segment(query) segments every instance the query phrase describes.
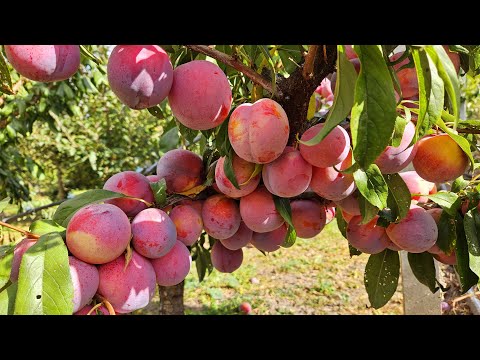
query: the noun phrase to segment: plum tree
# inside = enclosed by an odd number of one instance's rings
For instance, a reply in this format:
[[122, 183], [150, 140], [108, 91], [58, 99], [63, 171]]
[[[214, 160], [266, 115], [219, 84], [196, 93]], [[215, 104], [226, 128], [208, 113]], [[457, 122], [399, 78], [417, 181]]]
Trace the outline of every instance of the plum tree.
[[[51, 222], [32, 225], [32, 232], [23, 231], [24, 237], [40, 243], [26, 258], [42, 256], [47, 268], [65, 269], [69, 255], [84, 272], [65, 280], [64, 271], [51, 272], [53, 276], [44, 276], [40, 289], [50, 295], [49, 279], [65, 284], [72, 283], [74, 312], [89, 312], [91, 298], [122, 314], [147, 306], [158, 283], [161, 312], [182, 312], [183, 282], [194, 260], [200, 281], [215, 268], [220, 272], [235, 272], [243, 263], [243, 250], [271, 252], [294, 245], [296, 237], [315, 238], [333, 217], [350, 245], [351, 257], [361, 252], [372, 255], [365, 271], [365, 283], [372, 307], [379, 308], [393, 295], [392, 289], [398, 284], [398, 251], [423, 252], [447, 263], [457, 263], [463, 292], [478, 280], [473, 254], [469, 252], [479, 198], [478, 179], [473, 172], [470, 180], [456, 178], [476, 168], [472, 152], [478, 144], [476, 137], [468, 132], [479, 131], [476, 122], [460, 120], [460, 83], [455, 73], [480, 73], [476, 60], [480, 50], [473, 46], [407, 45], [300, 46], [212, 45], [119, 45], [112, 50], [107, 66], [84, 46], [78, 47], [82, 52], [81, 75], [109, 85], [121, 102], [141, 113], [122, 107], [122, 112], [101, 114], [109, 119], [121, 118], [128, 124], [130, 115], [145, 114], [154, 146], [142, 144], [125, 128], [122, 135], [157, 160], [136, 158], [129, 167], [111, 167], [100, 158], [102, 151], [116, 141], [108, 132], [94, 140], [100, 145], [78, 156], [75, 163], [89, 163], [102, 177], [112, 175], [103, 188], [126, 196], [115, 198], [108, 191], [91, 190], [65, 202], [57, 209]], [[31, 132], [33, 119], [21, 114], [36, 108], [60, 127], [60, 119], [75, 113], [76, 124], [90, 121], [91, 112], [85, 97], [69, 97], [62, 111], [50, 101], [45, 105], [39, 101], [50, 92], [60, 93], [78, 92], [84, 82], [77, 73], [65, 83], [33, 86], [10, 68], [23, 72], [5, 47], [10, 64], [1, 65], [0, 90], [12, 94], [22, 85], [29, 98], [8, 95], [0, 97], [0, 117], [7, 119], [5, 133], [0, 123], [0, 141], [15, 143], [15, 134], [24, 122]], [[19, 255], [29, 241], [25, 240], [14, 249], [2, 246], [0, 269], [6, 269], [13, 256], [10, 278], [18, 277]], [[38, 48], [26, 68], [53, 63], [52, 53]], [[437, 245], [439, 208], [443, 208], [441, 230], [446, 221], [458, 230], [444, 235]], [[19, 293], [25, 296], [30, 277], [24, 265], [20, 274]], [[1, 171], [0, 183], [15, 188]], [[1, 151], [0, 166], [8, 162], [4, 158], [12, 153]], [[416, 170], [400, 173], [411, 161]], [[99, 284], [91, 280], [98, 264]], [[22, 302], [48, 301], [48, 296]], [[57, 165], [58, 180], [61, 184], [62, 167]], [[55, 250], [45, 244], [53, 240], [57, 241]], [[79, 284], [85, 284], [86, 293], [78, 293]], [[61, 241], [65, 228], [66, 246]], [[20, 107], [30, 101], [26, 110]], [[20, 133], [28, 137], [28, 129]]]

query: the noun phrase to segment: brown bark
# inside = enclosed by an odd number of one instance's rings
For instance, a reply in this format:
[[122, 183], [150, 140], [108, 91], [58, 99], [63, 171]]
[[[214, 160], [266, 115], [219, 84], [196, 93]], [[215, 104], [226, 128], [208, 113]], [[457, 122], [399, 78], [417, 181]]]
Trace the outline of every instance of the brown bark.
[[173, 286], [168, 287], [160, 286], [158, 287], [159, 291], [160, 301], [160, 306], [159, 315], [184, 315], [184, 280], [180, 284]]
[[58, 190], [57, 199], [60, 200], [65, 199], [66, 197], [66, 192], [63, 181], [63, 176], [60, 165], [58, 163], [57, 165], [57, 182]]

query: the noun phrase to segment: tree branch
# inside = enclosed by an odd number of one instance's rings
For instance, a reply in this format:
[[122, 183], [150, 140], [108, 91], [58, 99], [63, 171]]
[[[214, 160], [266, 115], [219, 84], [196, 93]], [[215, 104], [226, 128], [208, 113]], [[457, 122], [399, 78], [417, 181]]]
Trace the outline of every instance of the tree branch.
[[315, 59], [317, 55], [319, 49], [319, 45], [310, 45], [309, 48], [308, 52], [305, 58], [305, 62], [303, 66], [303, 75], [304, 79], [309, 80], [313, 75], [314, 65]]
[[278, 97], [282, 96], [281, 90], [277, 89], [274, 90], [270, 80], [267, 79], [261, 75], [251, 68], [246, 66], [239, 62], [233, 57], [210, 47], [205, 45], [185, 45], [190, 49], [204, 54], [209, 56], [223, 63], [232, 67], [245, 75], [249, 78], [255, 83], [261, 85], [265, 90]]
[[45, 209], [58, 205], [59, 205], [65, 201], [67, 200], [65, 199], [48, 204], [48, 205], [41, 206], [37, 208], [31, 209], [22, 213], [12, 216], [3, 219], [2, 221], [7, 223], [9, 222], [36, 212]]

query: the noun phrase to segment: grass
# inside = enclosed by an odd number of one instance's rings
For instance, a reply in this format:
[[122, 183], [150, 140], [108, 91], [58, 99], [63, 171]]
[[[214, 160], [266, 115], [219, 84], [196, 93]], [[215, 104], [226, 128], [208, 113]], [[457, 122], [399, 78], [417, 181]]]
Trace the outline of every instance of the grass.
[[[365, 254], [350, 259], [347, 243], [338, 230], [335, 223], [331, 223], [314, 239], [298, 239], [292, 248], [279, 250], [265, 256], [254, 248], [244, 248], [244, 261], [240, 269], [231, 274], [222, 274], [215, 270], [201, 284], [198, 279], [194, 265], [185, 282], [185, 302], [187, 314], [238, 314], [238, 307], [243, 302], [249, 302], [252, 306], [254, 314], [403, 314], [401, 284], [391, 301], [384, 308], [377, 310], [368, 308], [369, 302], [363, 283], [363, 271], [368, 258]], [[158, 306], [158, 296], [142, 313], [155, 313]]]

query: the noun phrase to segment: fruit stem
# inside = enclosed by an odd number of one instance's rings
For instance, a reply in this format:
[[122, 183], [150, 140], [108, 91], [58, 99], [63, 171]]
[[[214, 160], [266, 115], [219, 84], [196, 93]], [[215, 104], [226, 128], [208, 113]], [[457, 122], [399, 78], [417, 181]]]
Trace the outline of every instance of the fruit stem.
[[94, 306], [92, 308], [87, 314], [87, 315], [91, 315], [95, 310], [101, 306], [102, 306], [103, 302], [100, 302], [98, 303]]
[[99, 294], [96, 295], [96, 296], [107, 309], [108, 310], [110, 315], [116, 315], [115, 311], [113, 308], [113, 307], [109, 301], [101, 295]]
[[40, 236], [36, 234], [34, 234], [28, 231], [7, 223], [0, 221], [0, 226], [3, 226], [11, 229], [21, 233], [31, 239], [35, 239], [35, 240], [40, 238]]

